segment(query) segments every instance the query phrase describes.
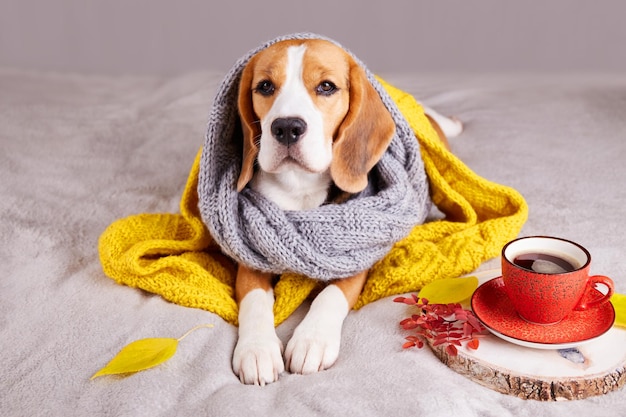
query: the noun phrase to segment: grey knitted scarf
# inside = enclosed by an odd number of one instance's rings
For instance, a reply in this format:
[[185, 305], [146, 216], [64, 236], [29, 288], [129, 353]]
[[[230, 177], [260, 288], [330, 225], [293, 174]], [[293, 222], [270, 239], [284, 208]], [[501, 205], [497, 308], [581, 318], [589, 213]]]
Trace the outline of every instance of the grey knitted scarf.
[[393, 101], [374, 77], [356, 57], [352, 56], [365, 70], [371, 83], [379, 94], [396, 123], [396, 134], [386, 152], [370, 174], [370, 184], [366, 190], [342, 204], [330, 204], [304, 211], [285, 211], [248, 187], [238, 194], [236, 187], [242, 160], [237, 97], [239, 81], [244, 67], [254, 54], [281, 40], [318, 38], [336, 42], [318, 35], [303, 33], [276, 38], [251, 51], [235, 63], [222, 82], [213, 103], [200, 165], [198, 192], [200, 213], [212, 236], [225, 253], [237, 261], [257, 270], [279, 274], [291, 272], [322, 280], [344, 278], [369, 268], [386, 255], [395, 243], [405, 237], [414, 227], [425, 220], [431, 205], [426, 176], [415, 136]]

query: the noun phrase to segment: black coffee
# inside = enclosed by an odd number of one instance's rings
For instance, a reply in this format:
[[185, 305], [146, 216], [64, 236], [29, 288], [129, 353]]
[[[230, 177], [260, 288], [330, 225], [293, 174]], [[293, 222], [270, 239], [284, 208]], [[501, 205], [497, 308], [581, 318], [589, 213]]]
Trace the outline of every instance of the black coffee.
[[554, 274], [573, 271], [577, 269], [577, 267], [569, 261], [558, 256], [542, 253], [524, 253], [526, 254], [521, 254], [514, 258], [513, 263], [525, 269], [536, 272], [543, 273]]

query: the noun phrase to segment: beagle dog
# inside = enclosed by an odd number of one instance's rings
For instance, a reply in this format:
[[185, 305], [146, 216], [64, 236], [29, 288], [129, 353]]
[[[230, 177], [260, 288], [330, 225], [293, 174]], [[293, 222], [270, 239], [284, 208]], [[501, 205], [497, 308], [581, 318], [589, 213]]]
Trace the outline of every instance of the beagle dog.
[[[385, 152], [395, 132], [395, 123], [361, 67], [341, 48], [326, 40], [313, 39], [309, 40], [287, 40], [273, 44], [252, 57], [244, 68], [239, 87], [238, 106], [243, 132], [243, 162], [237, 185], [239, 192], [248, 185], [285, 210], [306, 210], [325, 204], [340, 204], [349, 195], [363, 190], [367, 185], [368, 173]], [[313, 299], [309, 311], [295, 330], [283, 353], [283, 346], [275, 331], [273, 311], [273, 276], [239, 264], [236, 276], [235, 291], [239, 309], [239, 334], [232, 361], [233, 369], [243, 383], [262, 385], [274, 382], [285, 369], [293, 373], [308, 374], [329, 368], [338, 359], [343, 322], [362, 290], [369, 271], [331, 282]], [[428, 115], [446, 144], [445, 134], [455, 137], [462, 129], [460, 122], [442, 116], [429, 109]]]

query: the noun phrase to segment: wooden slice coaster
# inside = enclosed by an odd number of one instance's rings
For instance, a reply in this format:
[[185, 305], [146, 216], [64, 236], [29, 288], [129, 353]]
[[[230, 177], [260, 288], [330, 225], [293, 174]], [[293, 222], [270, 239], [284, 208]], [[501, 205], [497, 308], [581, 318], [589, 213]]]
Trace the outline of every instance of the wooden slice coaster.
[[[476, 350], [459, 347], [457, 356], [449, 356], [442, 346], [431, 347], [436, 356], [451, 369], [484, 386], [501, 393], [515, 396], [520, 398], [546, 401], [575, 400], [605, 394], [620, 388], [626, 384], [626, 330], [614, 327], [603, 335], [581, 346], [558, 350], [535, 349], [510, 343], [490, 334], [480, 340], [480, 347]], [[478, 277], [481, 284], [500, 275], [498, 271], [487, 271]]]

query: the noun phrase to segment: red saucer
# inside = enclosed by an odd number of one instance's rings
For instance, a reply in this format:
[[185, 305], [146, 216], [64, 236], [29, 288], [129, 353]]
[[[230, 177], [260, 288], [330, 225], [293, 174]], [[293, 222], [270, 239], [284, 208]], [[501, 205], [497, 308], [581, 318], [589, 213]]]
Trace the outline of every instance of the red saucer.
[[610, 302], [586, 311], [573, 311], [564, 319], [558, 323], [550, 325], [542, 325], [529, 323], [520, 317], [511, 304], [507, 295], [504, 291], [504, 282], [500, 276], [491, 280], [480, 286], [475, 292], [471, 300], [472, 309], [477, 318], [495, 335], [513, 343], [528, 347], [543, 349], [561, 349], [573, 347], [590, 341], [604, 334], [613, 326], [615, 318], [615, 310]]

